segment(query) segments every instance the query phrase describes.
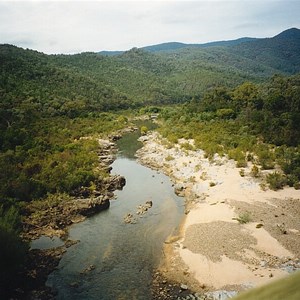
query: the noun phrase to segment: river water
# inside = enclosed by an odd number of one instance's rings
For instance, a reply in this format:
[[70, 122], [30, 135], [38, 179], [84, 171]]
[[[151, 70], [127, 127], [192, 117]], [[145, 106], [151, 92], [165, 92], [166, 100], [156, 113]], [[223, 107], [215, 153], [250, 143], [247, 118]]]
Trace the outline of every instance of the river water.
[[[111, 201], [110, 208], [82, 222], [71, 227], [69, 234], [71, 239], [79, 240], [79, 243], [69, 248], [62, 258], [58, 267], [48, 278], [47, 284], [57, 293], [57, 299], [109, 299], [113, 300], [120, 299], [151, 299], [151, 283], [153, 270], [158, 264], [163, 254], [162, 249], [165, 238], [176, 231], [183, 212], [183, 199], [178, 197], [174, 193], [174, 189], [168, 177], [141, 165], [134, 159], [134, 153], [142, 145], [137, 142], [138, 133], [131, 133], [126, 135], [118, 142], [119, 152], [115, 161], [112, 165], [112, 173], [125, 176], [126, 184], [122, 191], [115, 191], [117, 199]], [[138, 204], [142, 205], [149, 200], [153, 201], [153, 205], [143, 217], [136, 214]], [[128, 213], [133, 214], [137, 224], [124, 224], [124, 216]]]

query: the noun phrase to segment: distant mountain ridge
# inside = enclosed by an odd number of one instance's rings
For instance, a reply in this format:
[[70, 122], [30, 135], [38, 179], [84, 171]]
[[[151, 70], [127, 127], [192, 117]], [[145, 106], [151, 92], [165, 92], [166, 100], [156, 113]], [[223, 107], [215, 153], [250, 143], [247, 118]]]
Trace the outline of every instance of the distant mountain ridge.
[[[255, 41], [260, 39], [258, 38], [243, 37], [238, 39], [233, 40], [219, 41], [210, 42], [201, 44], [189, 44], [178, 42], [169, 42], [153, 45], [143, 47], [139, 48], [150, 52], [171, 51], [189, 47], [202, 48], [212, 47], [219, 46], [230, 46], [237, 45], [241, 43]], [[99, 54], [110, 56], [119, 55], [127, 51], [111, 51], [103, 50], [105, 51], [100, 51]]]
[[[139, 48], [150, 52], [168, 52], [177, 50], [185, 48], [198, 48], [221, 47], [230, 47], [235, 46], [246, 43], [253, 42], [264, 42], [268, 40], [273, 40], [294, 39], [298, 39], [300, 35], [300, 30], [296, 28], [290, 28], [270, 38], [258, 38], [244, 37], [232, 40], [216, 41], [200, 44], [189, 44], [178, 42], [169, 42], [141, 47]], [[104, 50], [97, 53], [109, 56], [120, 55], [127, 51], [108, 51]]]

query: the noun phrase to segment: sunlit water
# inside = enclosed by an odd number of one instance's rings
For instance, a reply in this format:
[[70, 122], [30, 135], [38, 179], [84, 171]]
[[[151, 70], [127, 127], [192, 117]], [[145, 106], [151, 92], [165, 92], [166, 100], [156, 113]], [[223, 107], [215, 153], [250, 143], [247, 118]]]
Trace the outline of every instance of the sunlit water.
[[[120, 153], [113, 165], [112, 173], [124, 175], [126, 179], [126, 186], [120, 191], [115, 192], [117, 199], [111, 201], [110, 208], [83, 222], [73, 226], [70, 231], [70, 238], [81, 242], [69, 248], [59, 264], [59, 268], [50, 275], [47, 282], [57, 293], [57, 299], [151, 299], [151, 288], [152, 273], [162, 256], [162, 248], [164, 240], [176, 229], [183, 211], [183, 200], [175, 195], [169, 178], [164, 175], [138, 164], [132, 155], [139, 145], [134, 146], [132, 142], [136, 143], [137, 134], [131, 134], [124, 137], [119, 143]], [[153, 201], [153, 205], [146, 214], [141, 217], [136, 214], [138, 204], [144, 204], [149, 200]], [[124, 216], [128, 213], [132, 213], [137, 220], [137, 224], [124, 224]]]

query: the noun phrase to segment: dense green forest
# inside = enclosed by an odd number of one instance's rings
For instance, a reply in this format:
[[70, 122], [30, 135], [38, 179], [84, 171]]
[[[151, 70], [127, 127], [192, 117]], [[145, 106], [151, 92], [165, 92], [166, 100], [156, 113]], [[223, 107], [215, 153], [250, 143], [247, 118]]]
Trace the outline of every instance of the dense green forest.
[[154, 51], [136, 48], [111, 56], [94, 53], [85, 53], [74, 55], [47, 55], [29, 49], [25, 50], [11, 45], [0, 45], [0, 164], [1, 168], [0, 183], [0, 287], [8, 284], [22, 265], [26, 263], [27, 244], [21, 241], [19, 235], [22, 228], [22, 218], [26, 212], [26, 206], [33, 201], [46, 201], [54, 195], [75, 195], [80, 187], [91, 188], [109, 174], [98, 169], [97, 142], [91, 139], [81, 139], [87, 136], [106, 136], [128, 125], [128, 115], [143, 113], [160, 112], [161, 127], [159, 131], [173, 143], [182, 137], [195, 139], [195, 146], [205, 150], [208, 157], [213, 158], [214, 153], [225, 154], [237, 161], [238, 167], [245, 167], [250, 160], [258, 168], [269, 169], [280, 166], [283, 172], [274, 172], [268, 179], [271, 187], [279, 188], [287, 184], [299, 189], [300, 173], [300, 75], [300, 39], [299, 30], [291, 29], [271, 39], [248, 40], [238, 43], [214, 44], [203, 47], [190, 46], [184, 47], [158, 48]]

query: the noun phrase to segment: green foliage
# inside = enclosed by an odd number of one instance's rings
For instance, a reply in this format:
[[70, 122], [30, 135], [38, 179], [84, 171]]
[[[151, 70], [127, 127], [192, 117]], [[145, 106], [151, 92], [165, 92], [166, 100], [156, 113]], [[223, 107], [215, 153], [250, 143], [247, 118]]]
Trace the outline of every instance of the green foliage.
[[262, 167], [262, 169], [266, 170], [273, 169], [275, 165], [275, 160], [274, 153], [265, 145], [258, 145], [257, 150], [256, 148], [256, 153], [258, 157], [259, 163]]
[[252, 177], [256, 178], [259, 177], [259, 169], [256, 165], [252, 165], [254, 166], [251, 168], [251, 173], [250, 173]]
[[142, 135], [146, 135], [148, 131], [148, 128], [146, 126], [142, 126], [140, 130], [140, 131]]
[[228, 157], [231, 159], [235, 159], [233, 160], [237, 161], [236, 166], [239, 168], [246, 167], [247, 165], [247, 163], [245, 157], [245, 153], [238, 148], [235, 148], [228, 151]]
[[188, 142], [185, 142], [180, 144], [181, 148], [185, 149], [186, 150], [194, 150], [195, 149], [193, 145]]
[[270, 189], [275, 190], [281, 189], [287, 184], [287, 180], [286, 176], [278, 172], [273, 172], [275, 173], [271, 173], [266, 176], [266, 181], [268, 184]]
[[164, 159], [167, 161], [175, 160], [174, 159], [174, 157], [170, 155], [169, 155]]
[[[261, 99], [257, 92], [256, 86], [249, 81], [260, 82], [265, 81], [270, 76], [276, 73], [281, 74], [295, 74], [300, 71], [299, 66], [299, 40], [291, 40], [288, 49], [280, 47], [277, 40], [271, 46], [272, 51], [268, 53], [264, 45], [261, 51], [254, 49], [255, 57], [245, 49], [257, 44], [252, 42], [234, 47], [192, 47], [157, 53], [153, 53], [135, 48], [116, 56], [106, 56], [95, 53], [84, 53], [73, 55], [47, 55], [31, 50], [25, 50], [9, 45], [0, 45], [0, 59], [1, 65], [0, 86], [2, 105], [23, 103], [22, 112], [27, 105], [27, 114], [23, 114], [22, 118], [32, 118], [37, 113], [54, 116], [61, 115], [67, 115], [72, 118], [96, 112], [133, 108], [140, 108], [150, 104], [154, 109], [148, 113], [156, 113], [161, 104], [181, 103], [194, 98], [196, 101], [210, 89], [211, 95], [204, 101], [211, 106], [209, 111], [215, 112], [219, 109], [227, 109], [230, 96], [223, 87], [232, 88], [240, 84], [244, 84], [234, 91], [235, 107], [234, 111], [247, 107], [249, 116], [253, 107], [258, 108], [261, 104]], [[276, 90], [270, 98], [269, 107], [277, 107], [280, 101], [280, 90]], [[270, 55], [268, 59], [258, 62], [263, 53]], [[12, 122], [11, 113], [4, 117], [8, 123]], [[227, 115], [221, 113], [222, 117], [234, 117], [236, 113]], [[276, 64], [278, 57], [280, 51], [280, 62]], [[211, 98], [218, 101], [217, 106]], [[208, 117], [205, 113], [202, 117]]]
[[231, 119], [235, 117], [235, 111], [233, 109], [227, 108], [221, 108], [216, 111], [216, 115], [218, 118], [225, 119]]
[[251, 220], [251, 214], [248, 212], [247, 212], [240, 214], [236, 220], [241, 224], [245, 224], [250, 222]]
[[0, 205], [0, 271], [0, 290], [6, 290], [11, 283], [11, 281], [15, 279], [17, 272], [21, 270], [25, 262], [26, 258], [26, 253], [28, 249], [27, 245], [21, 240], [19, 236], [20, 226], [20, 218], [18, 209], [14, 205], [7, 209], [4, 209], [3, 205]]

